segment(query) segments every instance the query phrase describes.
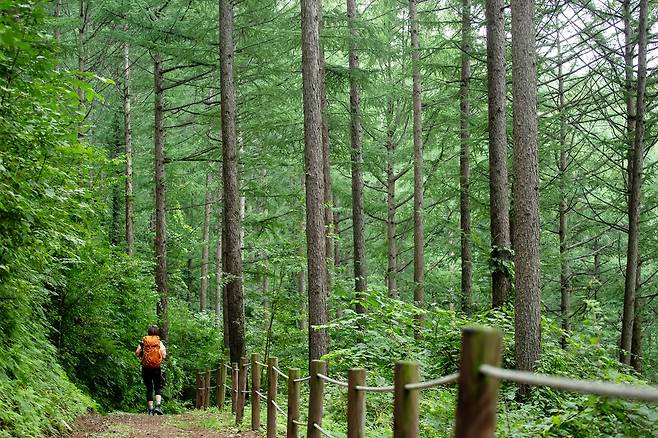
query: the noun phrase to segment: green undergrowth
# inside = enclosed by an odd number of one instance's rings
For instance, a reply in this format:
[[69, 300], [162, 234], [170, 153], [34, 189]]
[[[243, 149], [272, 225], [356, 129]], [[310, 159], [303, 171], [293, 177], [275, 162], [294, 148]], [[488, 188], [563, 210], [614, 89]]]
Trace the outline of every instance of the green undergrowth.
[[96, 404], [70, 382], [63, 370], [57, 363], [54, 349], [44, 337], [32, 332], [24, 332], [19, 334], [26, 342], [12, 344], [0, 343], [0, 437], [38, 438], [47, 435], [68, 430], [77, 416], [86, 412]]
[[[424, 312], [425, 321], [421, 341], [414, 340], [414, 317], [420, 311], [410, 304], [388, 298], [382, 293], [372, 292], [367, 299], [368, 314], [359, 316], [350, 310], [329, 325], [333, 348], [327, 357], [331, 377], [346, 380], [348, 368], [361, 367], [367, 369], [369, 385], [383, 386], [391, 384], [395, 360], [415, 360], [421, 364], [421, 380], [427, 380], [458, 372], [461, 332], [464, 326], [491, 326], [499, 328], [503, 334], [503, 367], [510, 369], [516, 368], [514, 353], [514, 309], [507, 308], [500, 311], [483, 310], [468, 317], [456, 312], [434, 308]], [[497, 437], [530, 437], [545, 436], [568, 437], [654, 437], [658, 420], [658, 406], [556, 391], [546, 388], [536, 388], [525, 403], [516, 402], [516, 386], [504, 382], [499, 393], [497, 431]], [[619, 365], [614, 352], [603, 347], [600, 337], [605, 323], [597, 302], [590, 302], [584, 322], [569, 338], [568, 347], [564, 350], [558, 345], [562, 333], [558, 324], [546, 317], [542, 322], [542, 353], [537, 372], [581, 379], [600, 380], [641, 385], [647, 384], [629, 369]], [[421, 391], [420, 397], [420, 429], [422, 437], [450, 437], [454, 432], [456, 390], [455, 386]], [[385, 437], [391, 434], [393, 405], [391, 394], [367, 394], [367, 437]], [[344, 389], [329, 385], [326, 390], [323, 426], [338, 438], [346, 435], [345, 413], [347, 401]]]

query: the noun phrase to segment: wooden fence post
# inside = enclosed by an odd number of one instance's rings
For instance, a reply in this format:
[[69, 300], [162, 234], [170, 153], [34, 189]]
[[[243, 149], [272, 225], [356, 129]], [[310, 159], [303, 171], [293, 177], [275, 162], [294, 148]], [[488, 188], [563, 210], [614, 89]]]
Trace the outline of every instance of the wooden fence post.
[[356, 386], [365, 386], [366, 378], [366, 371], [363, 369], [354, 368], [349, 370], [348, 377], [348, 390], [347, 413], [347, 438], [365, 438], [365, 392], [356, 390]]
[[203, 386], [203, 382], [202, 373], [198, 370], [196, 377], [196, 398], [195, 405], [196, 409], [200, 409], [202, 408]]
[[259, 394], [260, 390], [261, 370], [259, 365], [260, 357], [259, 353], [253, 353], [251, 356], [251, 370], [252, 374], [251, 395], [251, 431], [257, 431], [260, 427], [260, 398]]
[[206, 375], [204, 380], [205, 384], [205, 390], [203, 393], [203, 409], [207, 409], [210, 405], [210, 368], [206, 368]]
[[278, 379], [277, 372], [273, 369], [278, 366], [278, 357], [269, 357], [267, 362], [268, 366], [267, 377], [268, 375], [267, 409], [267, 431], [266, 438], [276, 438], [277, 411], [274, 402], [276, 402]]
[[496, 421], [496, 408], [499, 384], [499, 380], [486, 376], [479, 371], [481, 365], [486, 364], [499, 367], [502, 359], [502, 336], [499, 330], [483, 327], [473, 328], [469, 327], [462, 330], [460, 369], [455, 428], [455, 438], [491, 438], [495, 437]]
[[419, 403], [418, 390], [409, 390], [405, 389], [405, 385], [409, 383], [415, 383], [419, 381], [419, 367], [418, 363], [414, 362], [401, 361], [396, 363], [394, 377], [394, 438], [417, 438], [419, 431]]
[[310, 377], [309, 384], [310, 388], [308, 413], [307, 422], [307, 438], [321, 438], [323, 434], [314, 425], [322, 426], [324, 394], [324, 381], [318, 377], [318, 374], [327, 375], [327, 365], [326, 361], [316, 360], [312, 360], [310, 366]]
[[246, 392], [247, 371], [248, 373], [247, 366], [248, 362], [246, 357], [241, 357], [239, 366], [238, 375], [238, 384], [237, 405], [236, 420], [236, 424], [238, 424], [243, 420], [246, 395], [245, 390]]
[[287, 429], [286, 438], [298, 438], [299, 434], [299, 425], [294, 422], [299, 421], [300, 413], [300, 382], [296, 382], [300, 377], [300, 368], [290, 368], [288, 372], [288, 399], [287, 422]]
[[232, 409], [232, 413], [235, 414], [237, 413], [238, 377], [238, 373], [239, 363], [233, 363], [232, 366], [231, 381]]
[[226, 370], [224, 361], [220, 361], [218, 366], [217, 373], [217, 377], [216, 400], [218, 409], [222, 410], [224, 405], [225, 399], [225, 392]]

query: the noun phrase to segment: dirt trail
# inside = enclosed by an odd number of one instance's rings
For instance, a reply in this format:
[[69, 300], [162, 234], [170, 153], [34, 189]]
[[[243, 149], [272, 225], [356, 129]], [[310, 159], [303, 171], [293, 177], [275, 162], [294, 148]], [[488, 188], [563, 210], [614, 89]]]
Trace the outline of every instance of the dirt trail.
[[220, 432], [203, 428], [198, 425], [204, 420], [197, 415], [193, 416], [189, 414], [157, 416], [150, 416], [139, 414], [114, 414], [105, 416], [91, 414], [80, 418], [76, 421], [71, 438], [140, 438], [144, 437], [173, 438], [258, 438], [258, 434], [251, 432], [242, 432], [230, 431]]

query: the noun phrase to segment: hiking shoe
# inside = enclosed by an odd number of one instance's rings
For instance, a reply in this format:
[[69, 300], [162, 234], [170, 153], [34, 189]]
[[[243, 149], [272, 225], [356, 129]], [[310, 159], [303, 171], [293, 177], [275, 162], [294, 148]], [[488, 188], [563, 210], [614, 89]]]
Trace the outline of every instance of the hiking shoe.
[[151, 415], [163, 415], [163, 413], [160, 406], [158, 405], [159, 406], [154, 406], [156, 407], [152, 410], [153, 414]]
[[147, 415], [150, 416], [154, 415], [154, 409], [150, 408], [148, 408], [147, 411]]

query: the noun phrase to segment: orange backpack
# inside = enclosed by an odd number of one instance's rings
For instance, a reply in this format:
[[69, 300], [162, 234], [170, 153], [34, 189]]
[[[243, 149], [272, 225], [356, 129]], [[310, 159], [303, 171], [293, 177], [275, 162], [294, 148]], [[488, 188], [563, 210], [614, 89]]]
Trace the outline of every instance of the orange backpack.
[[142, 365], [147, 368], [159, 368], [162, 361], [162, 356], [160, 350], [160, 340], [159, 336], [145, 336], [143, 339], [143, 346], [142, 351], [143, 355], [142, 360]]

